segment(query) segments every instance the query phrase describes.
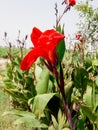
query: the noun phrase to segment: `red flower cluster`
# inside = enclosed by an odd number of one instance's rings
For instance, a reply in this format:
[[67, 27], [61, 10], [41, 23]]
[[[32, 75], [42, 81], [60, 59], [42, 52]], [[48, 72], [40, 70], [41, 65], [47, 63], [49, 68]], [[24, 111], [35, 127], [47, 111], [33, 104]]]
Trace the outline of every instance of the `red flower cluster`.
[[65, 1], [63, 3], [67, 4], [69, 6], [74, 6], [76, 4], [76, 0], [64, 0]]
[[42, 57], [48, 61], [46, 62], [53, 64], [51, 65], [55, 64], [56, 60], [55, 59], [57, 56], [56, 51], [55, 49], [58, 43], [66, 37], [62, 34], [61, 34], [58, 32], [52, 29], [50, 30], [46, 30], [45, 32], [41, 32], [38, 28], [34, 27], [31, 34], [31, 40], [34, 46], [34, 48], [32, 48], [32, 49], [23, 59], [20, 65], [21, 69], [24, 70], [28, 70], [31, 66], [36, 60], [38, 57]]

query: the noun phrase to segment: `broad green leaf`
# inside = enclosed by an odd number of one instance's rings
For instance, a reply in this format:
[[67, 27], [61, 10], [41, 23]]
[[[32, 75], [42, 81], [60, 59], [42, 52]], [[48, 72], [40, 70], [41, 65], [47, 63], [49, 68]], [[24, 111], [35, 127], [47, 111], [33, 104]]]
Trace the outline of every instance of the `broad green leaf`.
[[43, 111], [51, 98], [57, 93], [50, 93], [48, 94], [41, 94], [34, 97], [33, 102], [32, 109], [35, 114], [39, 117], [40, 117], [43, 112]]
[[69, 105], [71, 102], [71, 96], [73, 89], [73, 81], [69, 81], [64, 87], [65, 94], [66, 98], [66, 101]]
[[[97, 114], [97, 119], [98, 117], [98, 93], [95, 94], [95, 99], [96, 101], [94, 107], [95, 112], [97, 112], [96, 116]], [[98, 118], [97, 121], [98, 123]]]
[[36, 80], [38, 80], [41, 72], [42, 72], [42, 68], [38, 65], [35, 65], [35, 72]]
[[9, 114], [10, 115], [15, 115], [19, 116], [17, 120], [16, 118], [16, 121], [14, 121], [15, 126], [16, 125], [25, 123], [27, 127], [40, 128], [47, 128], [47, 125], [42, 123], [38, 120], [36, 118], [34, 114], [30, 112], [17, 110], [12, 110], [14, 111], [8, 111], [3, 114], [3, 116], [5, 116]]
[[77, 89], [78, 87], [79, 92], [80, 91], [82, 90], [82, 94], [81, 92], [82, 95], [85, 91], [87, 86], [88, 80], [88, 73], [85, 68], [79, 67], [77, 67], [73, 72], [72, 79], [73, 77], [74, 85]]
[[[66, 49], [65, 45], [65, 41], [63, 40], [57, 45], [56, 49], [59, 59], [60, 63], [62, 60]], [[64, 34], [64, 24], [62, 28], [61, 27], [59, 24], [59, 28], [58, 26], [57, 31], [63, 34]]]
[[68, 82], [64, 87], [66, 97], [68, 95], [71, 88], [72, 88], [73, 82], [74, 81], [72, 81]]
[[84, 97], [84, 101], [87, 105], [88, 104], [89, 107], [92, 107], [92, 87], [91, 86], [87, 86], [86, 92], [85, 92]]
[[47, 128], [48, 126], [46, 124], [42, 123], [38, 120], [34, 118], [30, 117], [29, 117], [23, 116], [25, 117], [21, 117], [17, 119], [15, 120], [17, 121], [14, 121], [15, 126], [16, 125], [26, 123], [24, 124], [28, 127], [37, 128]]
[[24, 116], [28, 116], [26, 117], [32, 116], [30, 117], [35, 118], [35, 115], [33, 113], [26, 111], [14, 110], [10, 110], [12, 111], [7, 111], [2, 114], [2, 116], [11, 115]]
[[93, 114], [93, 112], [89, 106], [82, 104], [81, 103], [81, 108], [84, 115], [88, 117], [90, 120], [94, 122], [95, 121], [96, 121], [97, 116], [96, 116], [94, 112]]
[[93, 69], [95, 66], [98, 66], [98, 60], [94, 60], [93, 59], [92, 64]]
[[83, 119], [79, 120], [78, 119], [77, 126], [77, 130], [85, 130], [85, 124], [83, 120]]
[[89, 70], [92, 65], [92, 60], [88, 57], [86, 57], [85, 61], [85, 65], [88, 70], [89, 67]]
[[47, 93], [49, 80], [49, 72], [47, 68], [44, 68], [41, 73], [38, 81], [36, 87], [37, 94], [42, 94]]
[[61, 130], [72, 130], [69, 128], [64, 128]]

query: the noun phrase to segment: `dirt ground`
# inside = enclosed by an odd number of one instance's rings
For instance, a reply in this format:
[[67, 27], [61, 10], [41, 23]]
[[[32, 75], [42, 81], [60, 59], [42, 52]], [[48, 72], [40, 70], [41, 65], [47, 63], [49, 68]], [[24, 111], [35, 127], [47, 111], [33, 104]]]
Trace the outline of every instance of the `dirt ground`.
[[6, 65], [9, 60], [7, 59], [0, 58], [0, 79], [1, 81], [6, 67]]
[[6, 64], [8, 61], [8, 59], [6, 59], [0, 58], [0, 70], [3, 69], [5, 69], [6, 65]]

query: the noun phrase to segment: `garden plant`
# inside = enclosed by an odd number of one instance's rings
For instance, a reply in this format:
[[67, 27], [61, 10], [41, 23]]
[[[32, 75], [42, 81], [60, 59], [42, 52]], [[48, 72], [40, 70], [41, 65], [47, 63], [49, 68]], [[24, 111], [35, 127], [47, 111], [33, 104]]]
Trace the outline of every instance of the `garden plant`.
[[[9, 46], [8, 54], [10, 61], [7, 65], [6, 68], [7, 73], [3, 80], [5, 85], [4, 90], [6, 92], [10, 95], [11, 99], [11, 110], [4, 113], [3, 116], [5, 116], [8, 114], [16, 115], [19, 117], [13, 122], [18, 125], [19, 123], [24, 124], [28, 127], [32, 128], [32, 130], [93, 130], [98, 130], [98, 55], [97, 51], [93, 53], [88, 52], [87, 49], [88, 42], [98, 42], [97, 35], [95, 39], [94, 35], [98, 30], [98, 18], [97, 9], [93, 9], [89, 4], [89, 1], [86, 1], [86, 3], [77, 4], [75, 0], [65, 0], [61, 2], [61, 6], [65, 6], [65, 8], [61, 15], [58, 14], [58, 6], [56, 2], [55, 6], [56, 24], [53, 29], [49, 29], [44, 31], [42, 31], [36, 27], [33, 27], [30, 37], [33, 44], [31, 48], [28, 53], [24, 50], [25, 44], [25, 40], [27, 40], [27, 35], [23, 43], [20, 39], [17, 40], [19, 45], [19, 49], [20, 49], [19, 53], [11, 53], [12, 46]], [[89, 34], [85, 33], [85, 29], [87, 29], [87, 26], [84, 27], [83, 33], [81, 27], [85, 23], [80, 23], [79, 30], [74, 38], [75, 40], [73, 49], [71, 50], [66, 49], [66, 43], [67, 45], [66, 36], [64, 32], [64, 26], [60, 22], [65, 13], [71, 10], [71, 8], [76, 8], [85, 19], [88, 26], [94, 26], [94, 28], [89, 28]]]

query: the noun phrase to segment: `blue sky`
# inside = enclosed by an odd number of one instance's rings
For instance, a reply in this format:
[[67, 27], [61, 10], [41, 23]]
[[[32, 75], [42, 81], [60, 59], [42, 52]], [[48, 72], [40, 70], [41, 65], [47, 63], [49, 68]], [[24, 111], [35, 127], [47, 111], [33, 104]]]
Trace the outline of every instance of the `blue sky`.
[[[18, 32], [19, 29], [21, 32], [21, 36], [23, 37], [27, 34], [29, 35], [31, 32], [33, 27], [35, 26], [39, 28], [43, 31], [47, 29], [52, 29], [55, 24], [55, 13], [54, 6], [57, 1], [59, 9], [61, 12], [65, 5], [61, 5], [61, 4], [63, 0], [27, 0], [0, 0], [0, 46], [2, 41], [4, 32], [7, 32], [9, 37], [9, 40], [13, 40], [16, 39]], [[63, 24], [64, 22], [65, 26], [65, 35], [74, 33], [76, 30], [76, 23], [78, 22], [79, 18], [77, 13], [72, 6], [71, 10], [66, 13], [61, 22]]]

